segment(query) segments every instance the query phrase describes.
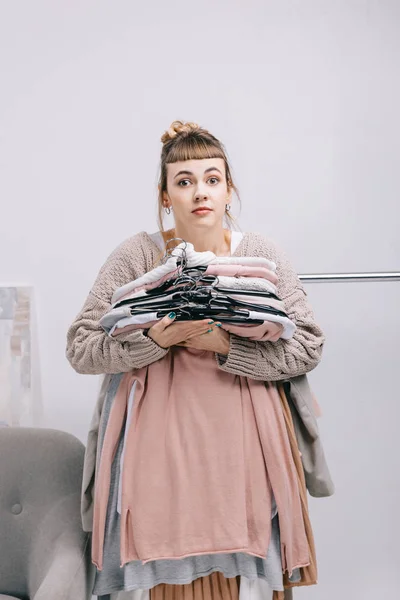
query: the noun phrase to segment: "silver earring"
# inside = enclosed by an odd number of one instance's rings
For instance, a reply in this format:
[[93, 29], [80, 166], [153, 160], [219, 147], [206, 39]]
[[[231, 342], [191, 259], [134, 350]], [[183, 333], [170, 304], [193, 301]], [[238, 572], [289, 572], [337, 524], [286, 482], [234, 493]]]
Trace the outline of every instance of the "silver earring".
[[229, 212], [231, 208], [231, 206], [232, 205], [228, 204], [226, 206], [226, 212]]
[[165, 211], [167, 215], [168, 213], [168, 216], [171, 212], [171, 208], [167, 207], [165, 207]]

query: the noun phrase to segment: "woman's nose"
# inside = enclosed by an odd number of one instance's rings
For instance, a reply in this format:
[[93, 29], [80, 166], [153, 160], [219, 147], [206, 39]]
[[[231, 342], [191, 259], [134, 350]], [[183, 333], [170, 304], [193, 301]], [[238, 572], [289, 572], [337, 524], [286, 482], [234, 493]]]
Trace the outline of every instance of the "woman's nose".
[[195, 194], [195, 199], [198, 200], [207, 199], [208, 197], [208, 193], [206, 190], [198, 189]]

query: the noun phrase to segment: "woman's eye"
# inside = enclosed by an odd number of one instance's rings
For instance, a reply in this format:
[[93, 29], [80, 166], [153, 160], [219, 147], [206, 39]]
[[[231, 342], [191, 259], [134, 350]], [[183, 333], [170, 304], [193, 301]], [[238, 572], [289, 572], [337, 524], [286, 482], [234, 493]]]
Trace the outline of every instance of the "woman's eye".
[[[181, 185], [188, 181], [188, 184], [190, 184], [190, 180], [189, 179], [179, 180], [178, 186], [185, 187], [187, 187], [187, 185]], [[215, 182], [211, 184], [213, 185], [215, 185], [219, 182], [219, 178], [217, 177], [212, 177], [207, 181], [211, 182]]]

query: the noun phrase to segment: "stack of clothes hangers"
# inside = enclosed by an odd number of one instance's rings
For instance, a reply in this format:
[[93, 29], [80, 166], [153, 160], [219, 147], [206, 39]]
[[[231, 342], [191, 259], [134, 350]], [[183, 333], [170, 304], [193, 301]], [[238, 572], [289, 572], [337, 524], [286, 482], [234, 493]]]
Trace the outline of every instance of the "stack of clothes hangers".
[[[298, 477], [300, 495], [297, 499], [304, 539], [308, 540], [310, 561], [283, 576], [282, 559], [283, 545], [276, 501], [272, 493], [270, 542], [263, 558], [244, 551], [213, 553], [200, 552], [182, 557], [141, 560], [127, 533], [133, 526], [122, 506], [121, 491], [133, 472], [132, 459], [141, 460], [137, 455], [126, 452], [129, 435], [131, 445], [138, 432], [136, 419], [141, 414], [138, 408], [146, 386], [147, 366], [135, 373], [113, 374], [101, 415], [96, 466], [96, 486], [92, 548], [92, 560], [98, 569], [93, 593], [106, 600], [114, 592], [131, 590], [130, 600], [159, 600], [152, 591], [158, 589], [160, 582], [190, 583], [205, 575], [221, 573], [226, 577], [241, 576], [240, 600], [268, 598], [271, 590], [275, 590], [274, 598], [283, 597], [284, 586], [313, 584], [316, 576], [315, 553], [305, 494], [305, 482], [289, 410], [284, 413], [288, 430], [293, 462], [292, 478]], [[196, 252], [192, 244], [183, 241], [170, 251], [166, 251], [159, 264], [146, 274], [115, 290], [110, 310], [100, 319], [100, 324], [109, 336], [116, 338], [120, 335], [136, 329], [146, 330], [172, 311], [176, 312], [176, 321], [193, 320], [210, 318], [221, 323], [221, 327], [231, 333], [254, 340], [273, 341], [292, 338], [296, 326], [285, 312], [283, 303], [277, 294], [276, 264], [262, 257], [219, 257], [211, 252]], [[284, 401], [281, 388], [274, 402]], [[134, 486], [130, 488], [134, 498], [138, 490]], [[149, 369], [163, 368], [155, 363]], [[260, 397], [261, 405], [267, 398]], [[249, 382], [256, 388], [258, 382]], [[134, 419], [134, 404], [137, 412]]]
[[280, 339], [290, 339], [293, 335], [295, 326], [285, 312], [283, 304], [276, 294], [277, 275], [275, 263], [263, 257], [217, 257], [211, 252], [196, 252], [192, 244], [184, 241], [163, 257], [161, 264], [141, 277], [116, 290], [113, 295], [111, 310], [100, 319], [100, 324], [109, 336], [113, 337], [137, 329], [148, 329], [173, 310], [176, 314], [176, 321], [204, 319], [208, 318], [221, 322], [221, 327], [231, 333], [254, 340], [273, 341]]

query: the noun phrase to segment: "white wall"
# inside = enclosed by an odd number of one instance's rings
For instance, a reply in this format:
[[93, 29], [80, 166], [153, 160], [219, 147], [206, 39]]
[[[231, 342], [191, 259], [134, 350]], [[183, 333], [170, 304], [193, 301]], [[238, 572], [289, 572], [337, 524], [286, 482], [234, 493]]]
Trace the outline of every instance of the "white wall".
[[[156, 188], [161, 135], [173, 119], [195, 120], [211, 130], [227, 147], [242, 196], [241, 227], [271, 235], [287, 250], [299, 272], [396, 270], [399, 266], [398, 166], [400, 139], [399, 21], [400, 5], [396, 0], [329, 0], [222, 2], [140, 2], [94, 0], [15, 2], [0, 0], [0, 203], [0, 280], [29, 282], [35, 285], [45, 424], [70, 431], [84, 441], [96, 395], [97, 377], [76, 375], [64, 358], [66, 330], [80, 308], [103, 260], [121, 240], [142, 229], [155, 230]], [[399, 283], [364, 284], [309, 285], [309, 294], [328, 339], [323, 363], [311, 376], [325, 413], [320, 425], [338, 490], [335, 498], [311, 502], [320, 562], [320, 584], [314, 589], [296, 591], [296, 597], [324, 600], [355, 598], [372, 599], [386, 591], [395, 597], [395, 575], [400, 557], [395, 540], [399, 533], [399, 460], [393, 442], [399, 420], [398, 393], [393, 381], [397, 360]]]

